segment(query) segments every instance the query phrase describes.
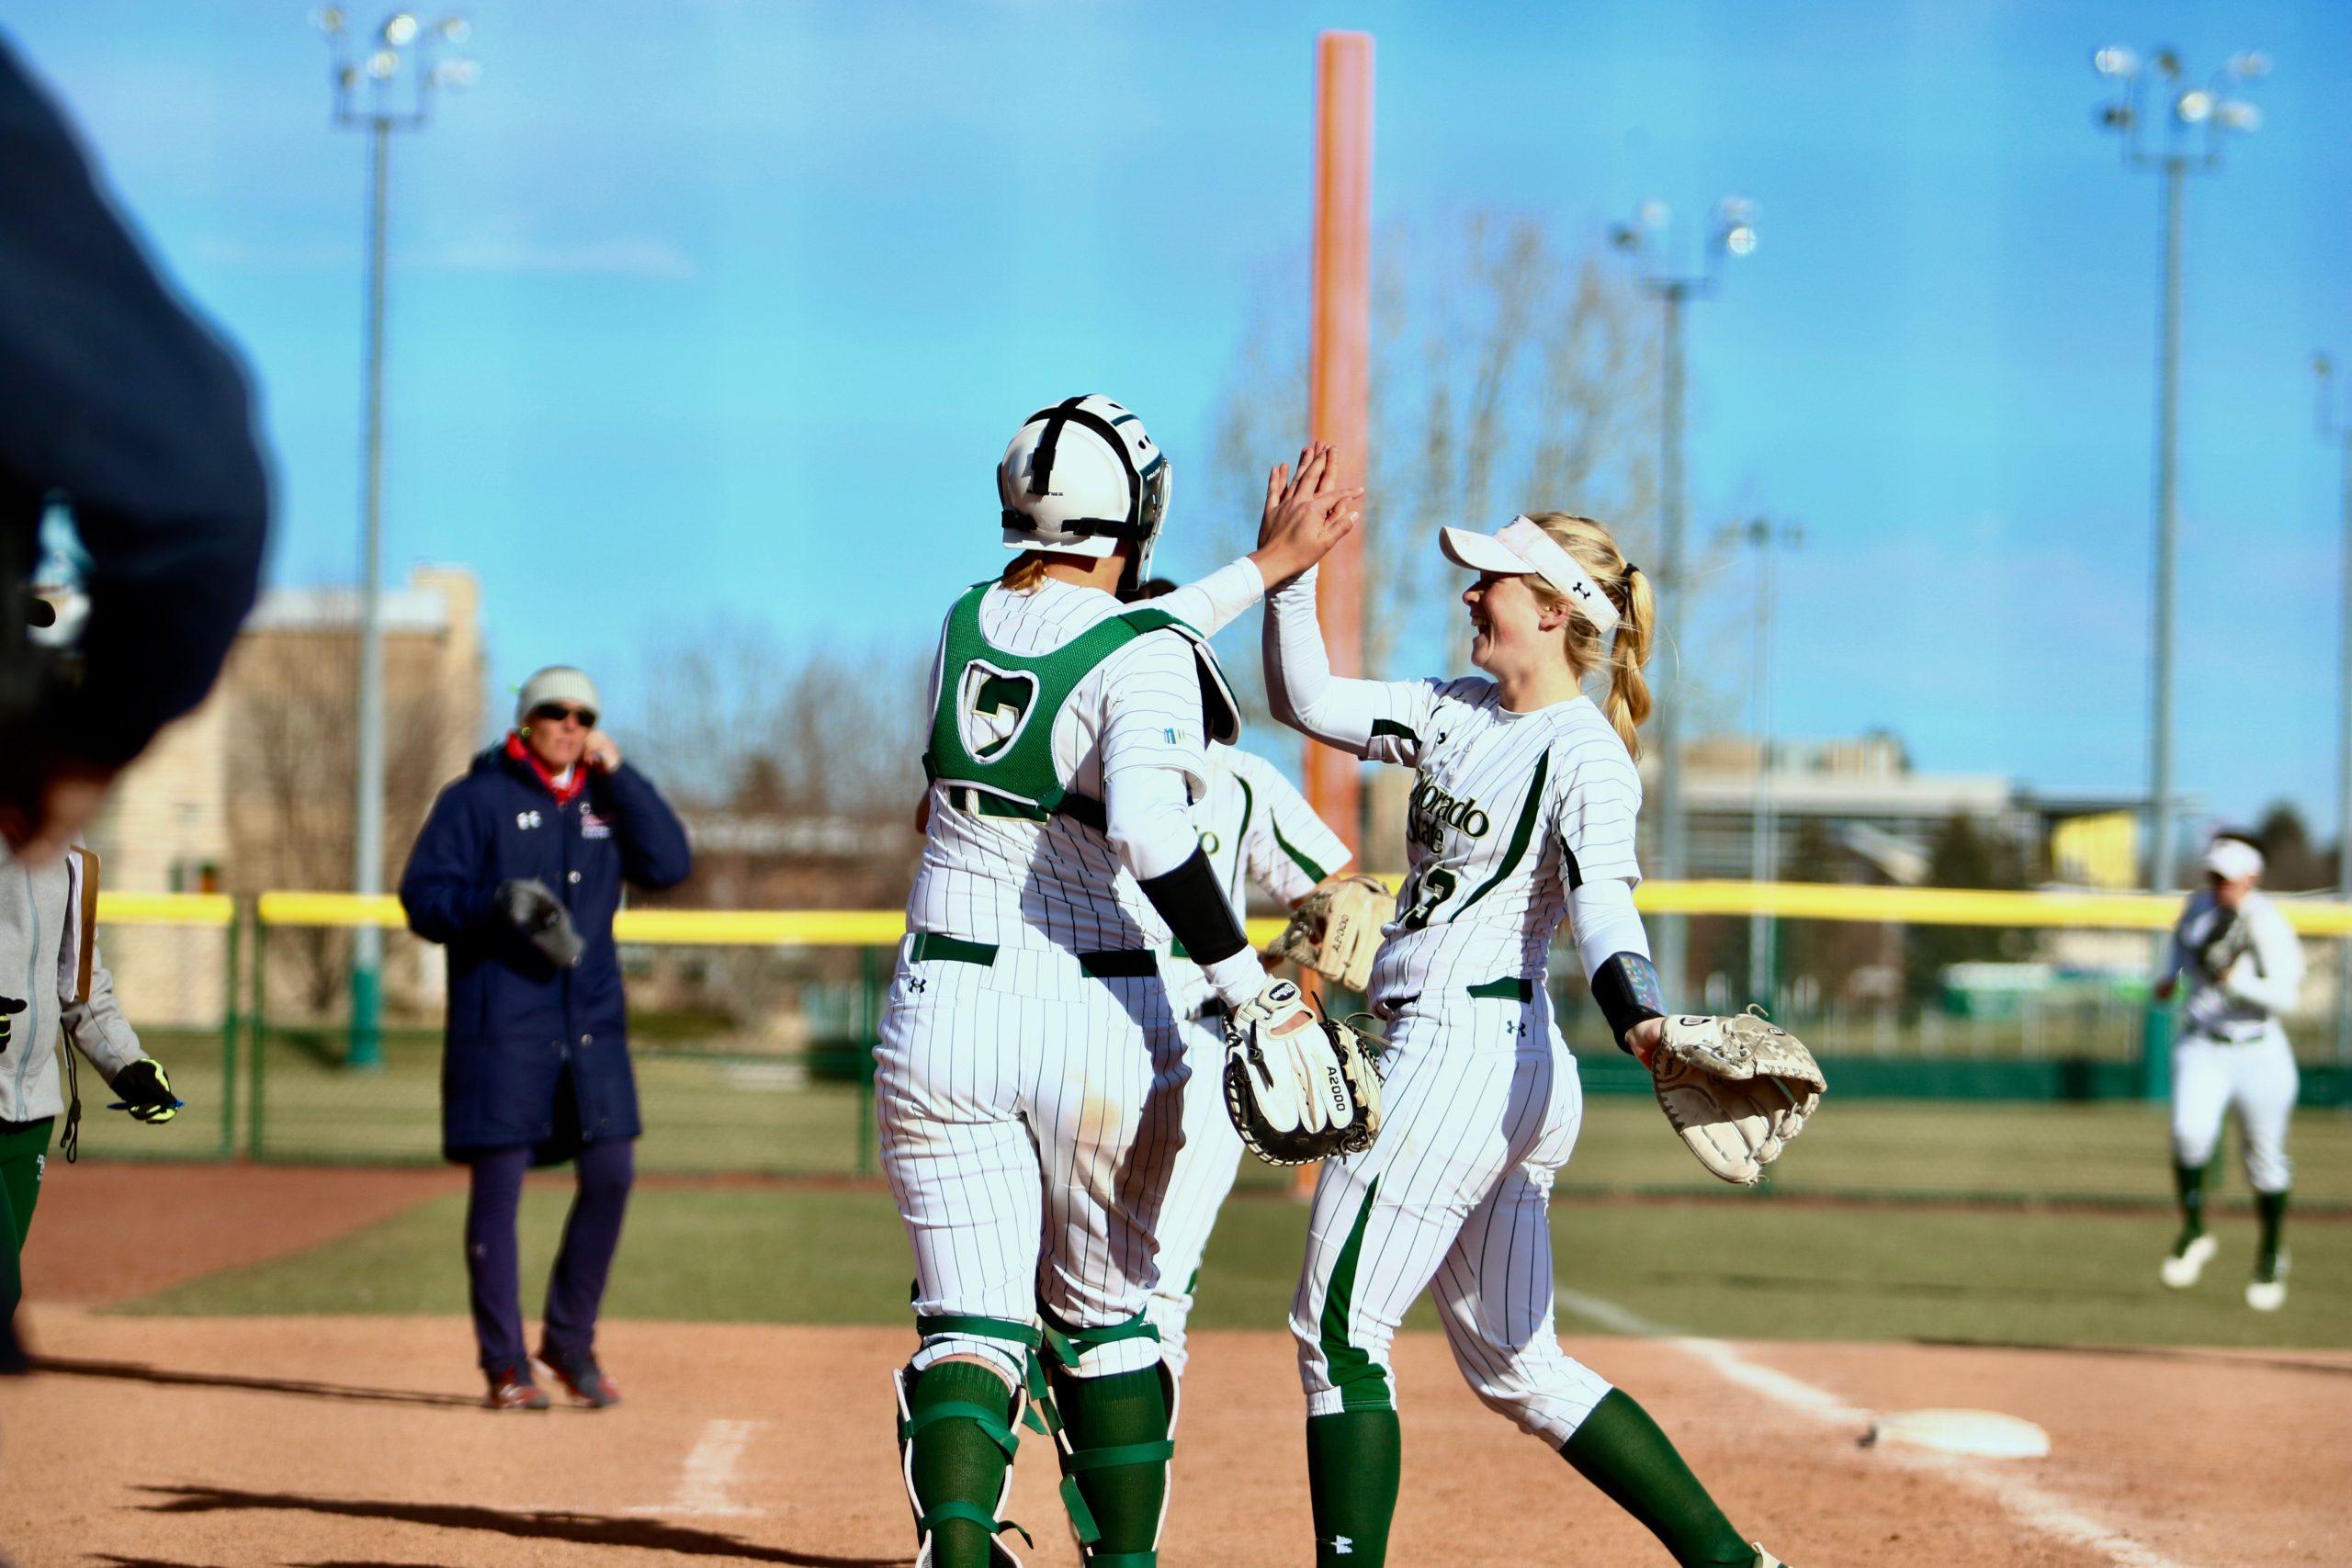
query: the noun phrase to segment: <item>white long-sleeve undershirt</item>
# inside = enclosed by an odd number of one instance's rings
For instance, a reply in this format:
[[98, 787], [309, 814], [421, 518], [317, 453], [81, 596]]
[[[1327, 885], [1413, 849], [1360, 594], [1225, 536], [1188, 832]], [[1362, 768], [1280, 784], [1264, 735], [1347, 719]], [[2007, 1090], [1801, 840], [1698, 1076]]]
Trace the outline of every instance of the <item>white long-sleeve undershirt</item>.
[[1606, 961], [1615, 954], [1629, 953], [1646, 959], [1652, 956], [1644, 924], [1634, 905], [1632, 882], [1614, 877], [1585, 882], [1571, 891], [1568, 897], [1569, 921], [1588, 982]]
[[1370, 742], [1373, 724], [1378, 714], [1376, 697], [1379, 682], [1333, 676], [1317, 615], [1316, 588], [1318, 570], [1312, 568], [1270, 595], [1264, 627], [1264, 659], [1270, 709], [1279, 721], [1325, 743], [1361, 756]]

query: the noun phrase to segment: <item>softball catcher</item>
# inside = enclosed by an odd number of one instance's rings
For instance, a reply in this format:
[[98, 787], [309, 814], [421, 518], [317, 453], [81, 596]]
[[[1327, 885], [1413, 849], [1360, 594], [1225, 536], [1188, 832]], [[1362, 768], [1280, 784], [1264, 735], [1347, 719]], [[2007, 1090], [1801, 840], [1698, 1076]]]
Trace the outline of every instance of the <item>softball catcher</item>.
[[1319, 465], [1270, 501], [1261, 550], [1148, 607], [1121, 603], [1144, 579], [1170, 496], [1168, 462], [1132, 412], [1097, 396], [1040, 409], [1015, 434], [998, 468], [1003, 546], [1019, 553], [1001, 576], [962, 593], [947, 615], [933, 671], [925, 841], [876, 1055], [883, 1163], [913, 1248], [920, 1348], [895, 1379], [903, 1473], [916, 1521], [921, 1568], [1015, 1563], [1001, 1513], [1021, 1426], [1051, 1435], [1066, 1477], [1062, 1494], [1087, 1563], [1129, 1568], [1155, 1565], [1177, 1400], [1147, 1308], [1156, 1277], [1156, 1232], [1181, 1128], [1187, 1066], [1155, 950], [1180, 942], [1232, 1016], [1284, 1041], [1312, 1017], [1262, 974], [1194, 827], [1190, 806], [1210, 782], [1204, 746], [1233, 739], [1238, 716], [1205, 639], [1281, 579], [1306, 569], [1351, 525], [1351, 495], [1322, 483]]

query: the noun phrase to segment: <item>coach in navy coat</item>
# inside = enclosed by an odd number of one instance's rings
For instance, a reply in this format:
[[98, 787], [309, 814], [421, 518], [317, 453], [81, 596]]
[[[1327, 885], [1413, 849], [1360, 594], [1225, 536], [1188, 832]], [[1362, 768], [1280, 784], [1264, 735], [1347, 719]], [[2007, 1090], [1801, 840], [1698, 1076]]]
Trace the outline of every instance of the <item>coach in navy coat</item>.
[[[682, 882], [692, 867], [684, 828], [657, 790], [599, 730], [596, 691], [584, 672], [560, 665], [537, 672], [522, 689], [515, 730], [441, 792], [413, 849], [399, 891], [412, 931], [448, 948], [448, 990], [443, 1077], [444, 1153], [473, 1169], [467, 1249], [477, 1333], [493, 1408], [545, 1408], [522, 1343], [515, 1219], [524, 1173], [530, 1166], [576, 1161], [579, 1185], [547, 1300], [539, 1357], [579, 1400], [601, 1406], [618, 1398], [593, 1355], [595, 1315], [617, 1242], [641, 1124], [627, 1045], [625, 1000], [612, 925], [625, 882], [657, 890]], [[577, 942], [552, 941], [549, 927], [568, 928]]]

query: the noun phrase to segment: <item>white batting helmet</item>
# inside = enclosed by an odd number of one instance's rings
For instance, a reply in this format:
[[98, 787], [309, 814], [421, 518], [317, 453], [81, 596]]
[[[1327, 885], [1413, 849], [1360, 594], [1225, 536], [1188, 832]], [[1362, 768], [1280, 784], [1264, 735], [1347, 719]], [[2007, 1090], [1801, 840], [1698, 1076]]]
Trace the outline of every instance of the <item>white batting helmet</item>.
[[1148, 576], [1150, 553], [1166, 514], [1171, 477], [1168, 460], [1134, 413], [1106, 397], [1091, 395], [1069, 399], [1030, 415], [1012, 439], [997, 469], [1004, 544], [1009, 549], [1039, 549], [1098, 558], [1109, 556], [1122, 539], [1134, 545], [1122, 581], [1129, 586]]

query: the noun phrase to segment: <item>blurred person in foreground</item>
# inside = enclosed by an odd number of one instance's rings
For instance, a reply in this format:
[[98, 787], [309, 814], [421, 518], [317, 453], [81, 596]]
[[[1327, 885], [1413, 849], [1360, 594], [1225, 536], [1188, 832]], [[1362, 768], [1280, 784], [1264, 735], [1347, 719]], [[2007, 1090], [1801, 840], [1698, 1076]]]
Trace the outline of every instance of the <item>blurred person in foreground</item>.
[[[231, 352], [174, 298], [100, 187], [65, 120], [0, 39], [0, 837], [30, 864], [51, 863], [96, 813], [114, 777], [166, 722], [196, 706], [211, 685], [256, 591], [269, 499], [246, 381]], [[53, 500], [68, 506], [89, 558], [87, 623], [70, 651], [29, 643], [26, 582], [40, 518]]]
[[441, 792], [413, 849], [399, 891], [412, 931], [448, 948], [448, 994], [443, 1070], [444, 1155], [472, 1168], [465, 1247], [475, 1328], [492, 1409], [547, 1409], [523, 1342], [516, 1218], [525, 1173], [532, 1167], [575, 1162], [577, 1188], [548, 1292], [538, 1356], [572, 1397], [594, 1408], [617, 1404], [619, 1395], [594, 1357], [595, 1319], [620, 1235], [640, 1120], [627, 1043], [623, 984], [611, 927], [625, 883], [662, 890], [685, 879], [692, 866], [684, 828], [660, 794], [596, 726], [601, 705], [591, 679], [577, 668], [552, 665], [532, 675], [518, 696], [515, 729]]
[[56, 1045], [61, 1029], [71, 1049], [88, 1060], [113, 1089], [117, 1105], [145, 1124], [169, 1122], [181, 1106], [160, 1063], [149, 1056], [123, 1015], [95, 939], [98, 858], [76, 841], [64, 855], [36, 863], [20, 861], [0, 849], [0, 1325], [9, 1325], [23, 1294], [20, 1258], [42, 1187], [47, 1157], [62, 1118], [62, 1145], [69, 1161], [75, 1156], [81, 1103], [70, 1056], [62, 1071]]
[[2276, 1312], [2285, 1302], [2288, 1258], [2280, 1239], [2292, 1174], [2285, 1142], [2300, 1084], [2296, 1062], [2278, 1020], [2296, 1006], [2304, 967], [2300, 941], [2286, 917], [2258, 887], [2266, 863], [2257, 844], [2247, 835], [2227, 831], [2214, 838], [2203, 860], [2207, 886], [2188, 897], [2154, 994], [2163, 1001], [2185, 991], [2186, 1030], [2172, 1050], [2172, 1144], [2182, 1229], [2159, 1274], [2175, 1290], [2193, 1286], [2219, 1247], [2204, 1224], [2205, 1183], [2230, 1108], [2238, 1111], [2245, 1165], [2259, 1220], [2259, 1241], [2245, 1303], [2256, 1311]]

